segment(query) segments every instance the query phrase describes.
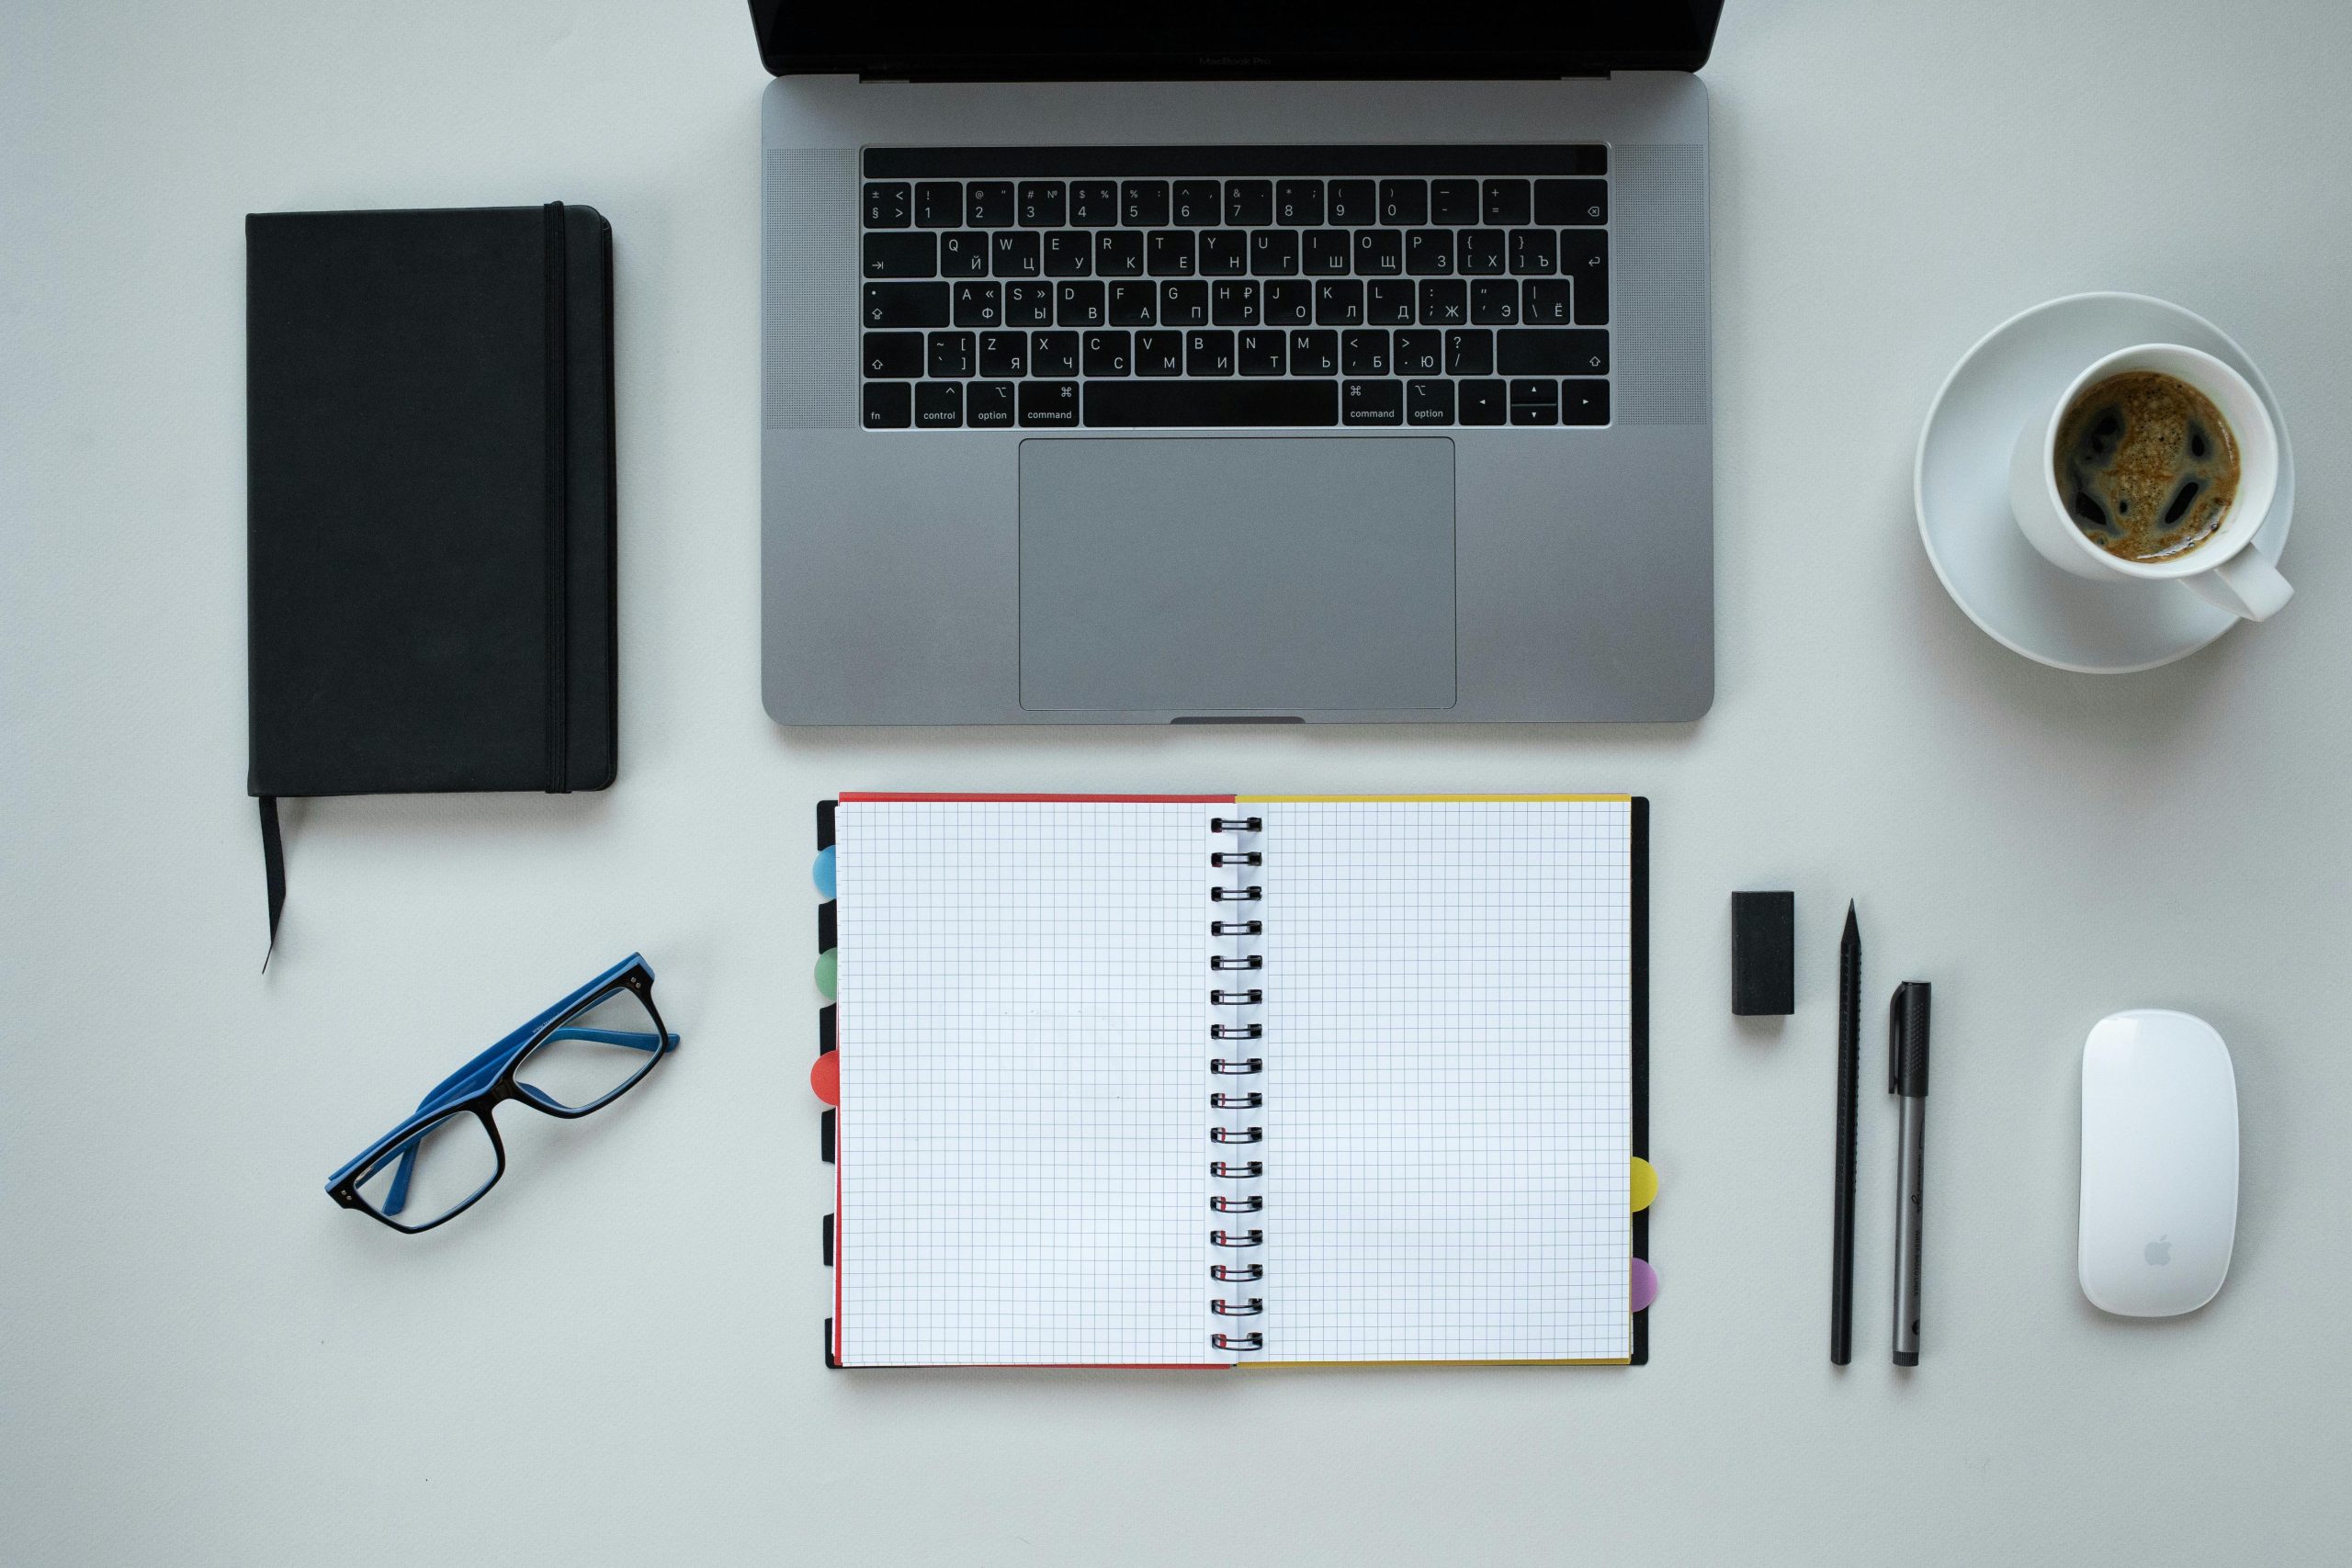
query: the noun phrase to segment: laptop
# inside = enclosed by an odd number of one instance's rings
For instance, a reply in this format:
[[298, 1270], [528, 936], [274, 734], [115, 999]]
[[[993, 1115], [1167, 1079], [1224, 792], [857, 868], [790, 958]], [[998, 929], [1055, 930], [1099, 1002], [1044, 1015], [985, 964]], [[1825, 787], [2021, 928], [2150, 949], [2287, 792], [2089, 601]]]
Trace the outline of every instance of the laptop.
[[894, 13], [752, 1], [769, 85], [763, 100], [763, 689], [767, 712], [784, 725], [1402, 721], [1681, 721], [1702, 715], [1713, 690], [1707, 96], [1694, 73], [1711, 49], [1721, 0], [1309, 14], [1302, 7], [1199, 7], [1170, 17], [1044, 1], [1005, 12]]

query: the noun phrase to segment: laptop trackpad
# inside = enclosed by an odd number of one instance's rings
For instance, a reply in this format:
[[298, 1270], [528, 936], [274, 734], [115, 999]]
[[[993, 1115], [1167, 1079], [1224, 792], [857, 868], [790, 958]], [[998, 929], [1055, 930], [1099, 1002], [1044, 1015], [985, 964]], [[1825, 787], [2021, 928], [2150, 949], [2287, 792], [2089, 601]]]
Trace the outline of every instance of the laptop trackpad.
[[1030, 439], [1020, 447], [1020, 671], [1022, 706], [1034, 710], [1149, 710], [1191, 716], [1451, 706], [1455, 700], [1454, 447], [1451, 439], [1433, 437]]

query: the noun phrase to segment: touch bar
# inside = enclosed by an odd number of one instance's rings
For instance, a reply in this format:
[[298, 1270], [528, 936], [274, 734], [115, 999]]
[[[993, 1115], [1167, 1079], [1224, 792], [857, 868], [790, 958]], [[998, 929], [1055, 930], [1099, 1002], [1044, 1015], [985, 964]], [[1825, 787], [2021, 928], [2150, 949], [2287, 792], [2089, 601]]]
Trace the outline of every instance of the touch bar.
[[1083, 384], [1083, 423], [1092, 428], [1198, 427], [1330, 427], [1338, 423], [1338, 383], [1330, 380], [1195, 381], [1175, 380], [1096, 380]]
[[1600, 175], [1607, 174], [1607, 148], [1601, 144], [1397, 145], [1329, 145], [865, 148], [863, 156], [865, 177], [874, 178], [1297, 175]]

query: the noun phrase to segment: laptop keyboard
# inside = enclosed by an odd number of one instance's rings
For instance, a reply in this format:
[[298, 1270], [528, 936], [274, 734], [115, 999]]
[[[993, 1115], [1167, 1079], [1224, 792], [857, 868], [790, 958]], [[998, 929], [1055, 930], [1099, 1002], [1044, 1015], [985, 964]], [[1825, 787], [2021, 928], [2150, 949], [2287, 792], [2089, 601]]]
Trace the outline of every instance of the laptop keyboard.
[[1606, 149], [1581, 145], [866, 149], [862, 190], [862, 424], [869, 430], [982, 429], [1591, 427], [1610, 423], [1609, 204]]

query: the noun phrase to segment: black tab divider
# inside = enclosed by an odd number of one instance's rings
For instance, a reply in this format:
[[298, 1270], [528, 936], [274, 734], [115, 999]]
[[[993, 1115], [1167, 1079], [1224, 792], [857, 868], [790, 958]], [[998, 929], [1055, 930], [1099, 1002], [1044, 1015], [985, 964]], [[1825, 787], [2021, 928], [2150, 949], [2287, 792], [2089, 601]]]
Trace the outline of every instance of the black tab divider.
[[830, 1317], [823, 1320], [824, 1335], [824, 1359], [826, 1367], [830, 1370], [841, 1370], [841, 1364], [835, 1358], [833, 1351], [833, 1320]]
[[837, 802], [833, 800], [821, 800], [816, 804], [817, 847], [820, 852], [833, 847], [835, 840], [834, 817]]
[[822, 953], [838, 945], [838, 913], [836, 901], [827, 901], [820, 905], [818, 922], [818, 952]]
[[836, 1022], [837, 1010], [835, 1005], [827, 1005], [820, 1010], [819, 1038], [820, 1055], [835, 1051], [837, 1045]]
[[831, 1268], [833, 1261], [834, 1217], [831, 1213], [822, 1217], [822, 1260], [825, 1266]]
[[820, 1114], [820, 1157], [826, 1163], [834, 1163], [836, 1158], [836, 1111], [831, 1108], [828, 1108]]

